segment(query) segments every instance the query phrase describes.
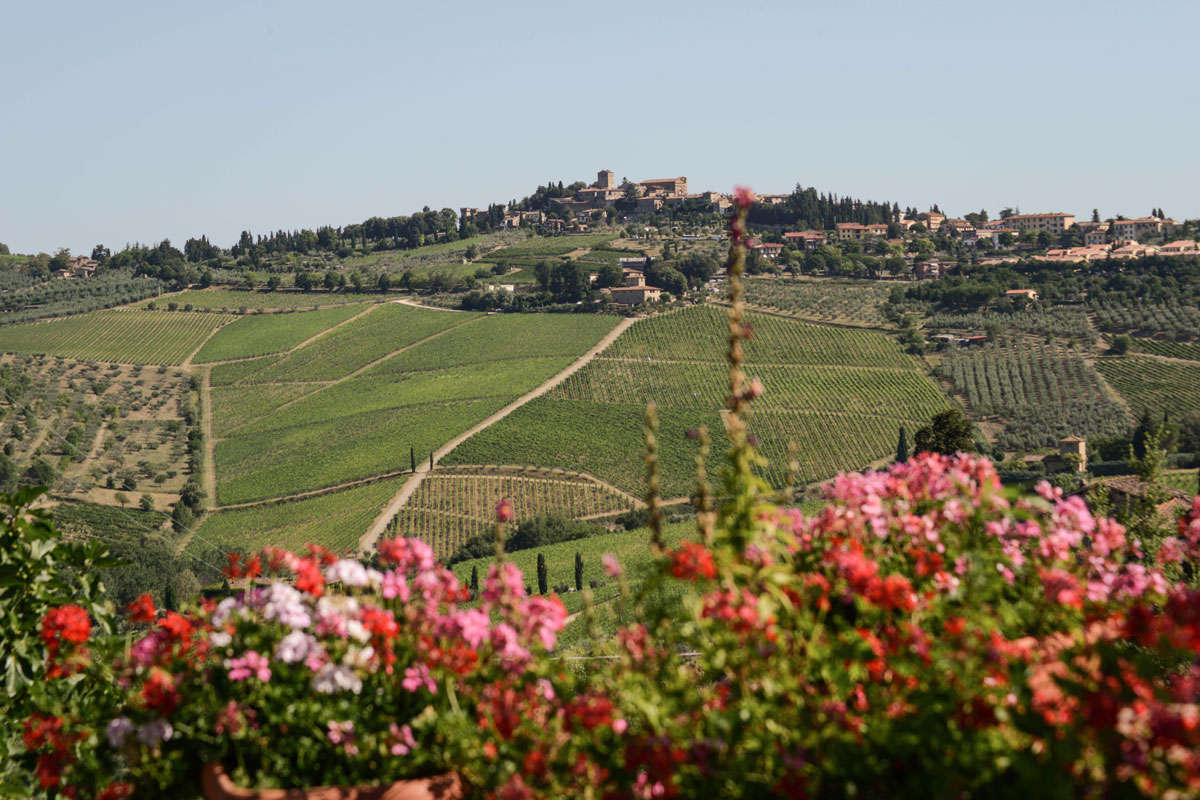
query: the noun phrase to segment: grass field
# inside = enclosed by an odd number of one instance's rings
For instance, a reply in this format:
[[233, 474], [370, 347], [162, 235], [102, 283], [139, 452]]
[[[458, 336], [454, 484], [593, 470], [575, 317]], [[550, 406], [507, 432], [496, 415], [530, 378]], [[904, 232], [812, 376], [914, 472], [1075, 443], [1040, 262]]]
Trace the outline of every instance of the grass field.
[[[395, 295], [363, 294], [317, 291], [308, 293], [291, 291], [257, 291], [211, 288], [207, 289], [193, 289], [159, 297], [149, 302], [155, 302], [157, 309], [163, 309], [171, 302], [177, 303], [180, 308], [189, 303], [197, 310], [219, 310], [236, 311], [240, 309], [272, 311], [290, 309], [303, 309], [310, 310], [316, 307], [351, 305], [388, 299], [395, 299]], [[139, 303], [143, 309], [148, 303]]]
[[1159, 416], [1165, 411], [1175, 416], [1193, 412], [1200, 408], [1200, 363], [1191, 364], [1148, 357], [1125, 356], [1097, 359], [1097, 367], [1107, 380], [1128, 402], [1135, 415], [1145, 408]]
[[[448, 457], [447, 463], [528, 463], [588, 472], [638, 496], [643, 492], [643, 416], [646, 402], [656, 401], [660, 426], [658, 441], [664, 495], [685, 496], [694, 486], [695, 444], [686, 440], [687, 430], [706, 424], [714, 439], [711, 473], [726, 448], [719, 415], [727, 392], [727, 374], [722, 363], [726, 325], [722, 308], [702, 306], [637, 322], [599, 357], [546, 396], [523, 407], [504, 420], [471, 438]], [[786, 478], [789, 442], [797, 445], [802, 481], [826, 478], [839, 470], [862, 467], [893, 451], [901, 424], [913, 428], [950, 403], [894, 340], [878, 332], [820, 326], [763, 314], [748, 315], [755, 335], [746, 347], [749, 375], [762, 378], [767, 392], [756, 403], [749, 423], [762, 451], [773, 461], [766, 477], [780, 485]]]
[[584, 476], [547, 470], [521, 469], [452, 468], [436, 470], [423, 481], [415, 494], [389, 525], [388, 536], [415, 536], [431, 544], [440, 558], [448, 558], [466, 539], [491, 529], [494, 523], [496, 505], [503, 497], [511, 499], [516, 521], [526, 520], [540, 514], [577, 518], [624, 511], [634, 506], [628, 498]]
[[230, 316], [216, 314], [134, 310], [102, 311], [47, 322], [29, 323], [0, 327], [0, 352], [43, 353], [84, 360], [97, 360], [152, 364], [179, 364], [217, 328], [234, 318]]
[[[443, 443], [563, 369], [616, 324], [616, 318], [579, 315], [473, 315], [428, 311], [401, 306], [383, 306], [283, 358], [218, 366], [213, 375], [217, 435], [216, 454], [219, 502], [226, 504], [286, 495], [409, 467], [412, 452], [422, 461]], [[338, 379], [361, 365], [440, 330], [441, 335], [384, 360], [363, 374], [326, 387], [308, 381]]]
[[218, 331], [199, 351], [194, 360], [199, 363], [257, 356], [285, 351], [321, 332], [348, 319], [366, 308], [366, 304], [347, 306], [314, 311], [283, 314], [257, 315], [241, 317]]
[[204, 521], [189, 544], [187, 550], [224, 564], [223, 553], [232, 548], [244, 552], [255, 551], [267, 545], [274, 545], [299, 550], [309, 542], [319, 543], [343, 554], [356, 550], [359, 538], [401, 484], [403, 478], [393, 478], [301, 500], [242, 509], [218, 511]]

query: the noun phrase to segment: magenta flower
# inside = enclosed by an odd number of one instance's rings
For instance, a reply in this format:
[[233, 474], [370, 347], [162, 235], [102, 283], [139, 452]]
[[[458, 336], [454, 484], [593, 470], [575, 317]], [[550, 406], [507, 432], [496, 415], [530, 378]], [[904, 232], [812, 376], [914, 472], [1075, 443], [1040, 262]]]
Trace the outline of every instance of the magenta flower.
[[736, 186], [734, 192], [734, 203], [740, 208], [744, 209], [749, 207], [755, 200], [755, 196], [752, 190], [747, 187], [741, 186]]
[[468, 609], [455, 614], [454, 621], [463, 640], [473, 648], [477, 648], [487, 641], [489, 635], [490, 621], [487, 614], [479, 609]]
[[424, 663], [419, 665], [407, 668], [401, 684], [404, 689], [410, 692], [415, 692], [420, 689], [424, 688], [431, 693], [436, 693], [437, 688], [428, 668]]
[[613, 577], [619, 577], [622, 573], [622, 568], [617, 558], [612, 554], [605, 554], [602, 558], [602, 563], [607, 574]]
[[226, 660], [226, 666], [229, 671], [229, 678], [234, 681], [241, 681], [253, 676], [263, 682], [269, 682], [271, 675], [268, 658], [251, 649], [245, 653], [242, 657]]

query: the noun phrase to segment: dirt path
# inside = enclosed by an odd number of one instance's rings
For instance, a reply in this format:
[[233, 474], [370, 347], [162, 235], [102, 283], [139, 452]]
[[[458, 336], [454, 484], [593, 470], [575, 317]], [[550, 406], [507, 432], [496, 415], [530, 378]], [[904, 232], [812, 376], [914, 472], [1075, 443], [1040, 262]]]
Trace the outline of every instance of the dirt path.
[[210, 510], [216, 507], [215, 441], [213, 429], [213, 409], [210, 382], [212, 367], [201, 367], [200, 401], [201, 405], [201, 423], [204, 446], [203, 461], [203, 486], [205, 493], [205, 509]]
[[465, 311], [461, 309], [456, 309], [426, 305], [419, 303], [410, 298], [402, 298], [395, 300], [389, 302], [391, 302], [425, 310], [450, 312], [455, 313], [475, 313]]
[[217, 332], [221, 330], [227, 325], [231, 324], [236, 318], [232, 318], [213, 329], [197, 346], [185, 359], [180, 365], [180, 368], [186, 370], [192, 366], [193, 360], [198, 353]]
[[[635, 322], [637, 318], [625, 318], [586, 353], [558, 374], [451, 440], [436, 451], [432, 459], [435, 464], [468, 438], [496, 423], [527, 403], [542, 396], [555, 388], [605, 350], [627, 329]], [[379, 515], [360, 539], [358, 551], [365, 553], [371, 550], [385, 530], [388, 523], [410, 498], [430, 471], [430, 463], [424, 460]]]
[[257, 422], [266, 417], [277, 413], [299, 402], [307, 399], [319, 393], [359, 376], [381, 363], [391, 358], [430, 341], [458, 328], [476, 321], [484, 317], [473, 317], [462, 322], [437, 332], [417, 341], [386, 354], [379, 358], [340, 378], [323, 383], [312, 391], [292, 399], [270, 410], [267, 414], [250, 420], [234, 428], [229, 429], [228, 433], [232, 433]]
[[283, 356], [294, 352], [307, 346], [341, 327], [351, 323], [379, 307], [382, 304], [370, 304], [364, 310], [315, 334], [302, 342], [286, 350], [243, 357], [206, 362], [205, 365], [210, 367], [225, 364], [235, 363], [273, 356]]
[[220, 506], [218, 510], [224, 511], [250, 508], [277, 504], [319, 496], [400, 476], [406, 474], [410, 470], [394, 470], [315, 489], [284, 496], [280, 496]]

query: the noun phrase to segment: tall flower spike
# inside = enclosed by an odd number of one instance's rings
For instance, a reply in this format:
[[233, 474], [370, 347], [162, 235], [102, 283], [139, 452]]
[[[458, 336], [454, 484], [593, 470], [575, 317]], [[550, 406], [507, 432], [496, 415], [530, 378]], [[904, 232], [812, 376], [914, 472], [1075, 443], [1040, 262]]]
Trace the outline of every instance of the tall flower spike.
[[657, 460], [657, 437], [658, 421], [655, 402], [651, 401], [646, 407], [644, 431], [646, 449], [645, 460], [647, 471], [646, 481], [647, 485], [646, 501], [649, 512], [649, 523], [652, 545], [657, 554], [663, 552], [662, 519], [659, 472]]

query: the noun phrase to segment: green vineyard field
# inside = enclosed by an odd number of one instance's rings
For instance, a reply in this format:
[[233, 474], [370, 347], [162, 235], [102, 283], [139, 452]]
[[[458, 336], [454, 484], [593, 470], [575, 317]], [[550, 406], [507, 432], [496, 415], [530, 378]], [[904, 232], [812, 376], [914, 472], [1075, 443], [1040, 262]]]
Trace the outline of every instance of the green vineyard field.
[[1164, 412], [1179, 416], [1200, 410], [1200, 363], [1192, 364], [1149, 357], [1128, 357], [1099, 358], [1097, 365], [1101, 373], [1128, 402], [1135, 415], [1146, 409], [1159, 416]]
[[127, 363], [162, 364], [180, 364], [218, 327], [233, 320], [232, 316], [214, 314], [135, 310], [114, 310], [95, 312], [48, 322], [28, 323], [0, 327], [0, 352], [42, 353], [84, 360], [100, 360]]
[[201, 363], [258, 356], [285, 351], [364, 310], [368, 306], [360, 304], [315, 311], [279, 314], [244, 316], [224, 327], [205, 343], [194, 359], [196, 363]]
[[409, 501], [389, 525], [387, 536], [414, 536], [431, 544], [440, 558], [447, 558], [469, 538], [494, 528], [496, 504], [503, 498], [510, 498], [517, 522], [543, 514], [574, 518], [626, 511], [633, 505], [628, 498], [583, 476], [539, 470], [514, 473], [463, 469], [439, 470], [426, 477]]

